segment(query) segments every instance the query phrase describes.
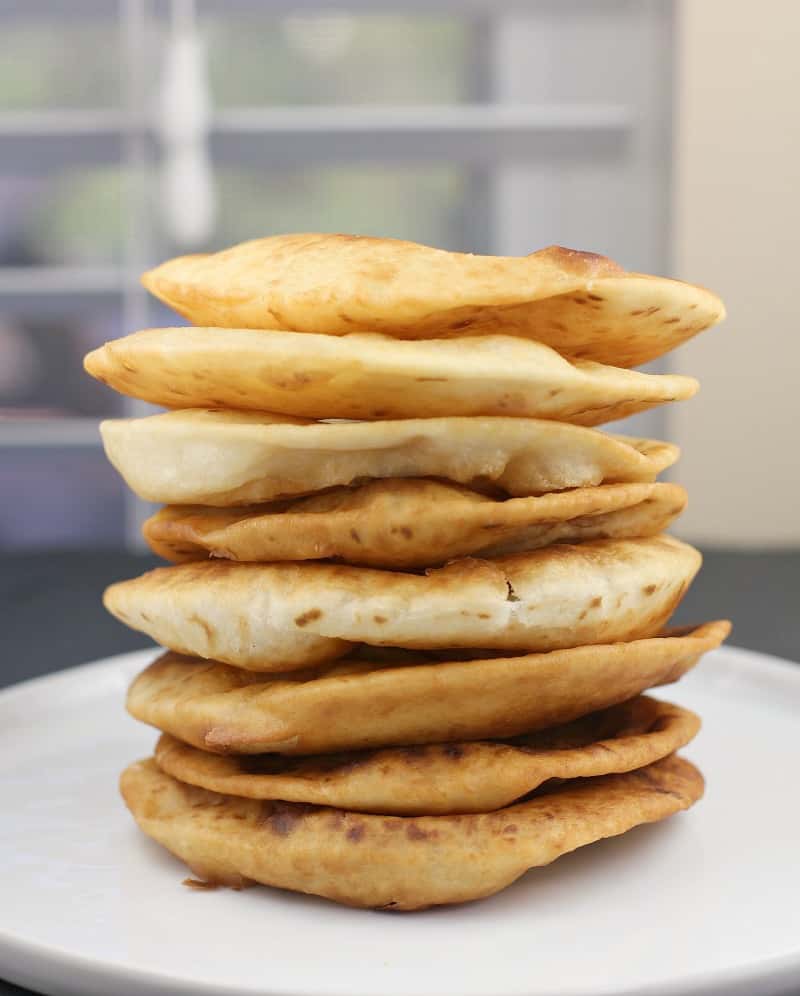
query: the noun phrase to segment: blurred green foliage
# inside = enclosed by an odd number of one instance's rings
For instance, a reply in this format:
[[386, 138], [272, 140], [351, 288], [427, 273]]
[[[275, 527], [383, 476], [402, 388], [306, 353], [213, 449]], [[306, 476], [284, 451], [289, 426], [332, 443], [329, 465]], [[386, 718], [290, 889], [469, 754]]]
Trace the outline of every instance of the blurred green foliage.
[[[315, 104], [408, 104], [460, 102], [469, 98], [471, 23], [463, 18], [438, 15], [334, 14], [279, 17], [249, 12], [204, 14], [200, 27], [208, 45], [209, 75], [214, 104], [218, 107]], [[214, 247], [272, 232], [299, 230], [342, 230], [415, 239], [445, 246], [458, 245], [466, 196], [464, 175], [455, 167], [342, 166], [284, 171], [258, 170], [250, 163], [240, 169], [220, 168], [215, 176], [220, 205]], [[0, 109], [108, 108], [121, 105], [119, 26], [116, 20], [3, 18], [0, 51]], [[29, 193], [13, 239], [29, 260], [52, 265], [112, 264], [121, 260], [124, 237], [123, 180], [119, 168], [72, 169], [36, 182], [35, 195]], [[162, 20], [150, 26], [155, 49], [166, 41], [167, 24]]]
[[[0, 110], [71, 108], [110, 108], [119, 106], [122, 96], [119, 25], [116, 18], [98, 19], [60, 17], [52, 20], [42, 17], [28, 19], [6, 16], [0, 19]], [[109, 3], [109, 7], [113, 12], [116, 5]]]
[[208, 44], [211, 90], [218, 106], [322, 104], [428, 104], [461, 102], [469, 99], [471, 30], [469, 22], [457, 17], [427, 14], [414, 16], [382, 14], [351, 15], [341, 14], [280, 18], [273, 16], [246, 14], [208, 16], [203, 25]]
[[361, 165], [353, 167], [339, 167], [263, 173], [253, 170], [223, 168], [216, 173], [220, 215], [212, 248], [219, 248], [243, 239], [290, 231], [340, 231], [414, 239], [444, 245], [457, 241], [462, 225], [465, 180], [459, 169], [447, 166], [412, 169]]

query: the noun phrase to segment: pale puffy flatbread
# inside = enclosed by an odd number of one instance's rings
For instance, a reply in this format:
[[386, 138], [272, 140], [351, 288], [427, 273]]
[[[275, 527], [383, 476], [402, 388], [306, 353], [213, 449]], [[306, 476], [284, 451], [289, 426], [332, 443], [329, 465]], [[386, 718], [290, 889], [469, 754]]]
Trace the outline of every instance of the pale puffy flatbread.
[[221, 506], [239, 505], [313, 492], [368, 479], [435, 476], [474, 486], [491, 483], [512, 496], [522, 496], [606, 483], [650, 481], [677, 459], [678, 448], [666, 443], [612, 436], [592, 429], [543, 420], [494, 417], [456, 417], [375, 422], [307, 422], [286, 416], [190, 409], [142, 418], [103, 421], [100, 428], [107, 456], [133, 490], [143, 499], [164, 503]]
[[237, 797], [307, 803], [365, 812], [408, 815], [486, 812], [507, 806], [552, 778], [564, 779], [592, 777], [633, 770], [664, 758], [689, 742], [700, 728], [699, 716], [681, 707], [642, 696], [565, 724], [505, 741], [462, 742], [292, 758], [275, 754], [222, 756], [193, 747], [163, 733], [156, 746], [155, 761], [164, 772], [187, 784]]
[[368, 659], [352, 659], [272, 678], [222, 664], [166, 653], [135, 678], [128, 693], [127, 708], [134, 717], [203, 750], [221, 753], [325, 754], [335, 751], [516, 736], [559, 724], [624, 701], [656, 685], [675, 681], [727, 637], [731, 626], [724, 620], [646, 640], [584, 647], [513, 657], [450, 661], [418, 655], [396, 661], [382, 659], [376, 651], [366, 651]]
[[152, 550], [169, 561], [179, 562], [213, 557], [244, 562], [296, 561], [334, 558], [350, 564], [397, 569], [433, 566], [467, 555], [492, 556], [544, 547], [556, 542], [652, 536], [665, 530], [686, 505], [686, 492], [680, 486], [667, 483], [602, 485], [533, 497], [499, 500], [451, 483], [425, 479], [387, 479], [352, 488], [339, 488], [318, 495], [255, 506], [224, 509], [174, 505], [162, 509], [144, 523], [143, 533]]
[[291, 332], [209, 328], [162, 328], [142, 331], [105, 344], [85, 357], [86, 371], [121, 393], [172, 409], [213, 407], [258, 410], [312, 418], [387, 419], [482, 415], [539, 417], [590, 426], [616, 420], [665, 402], [690, 398], [698, 388], [697, 380], [683, 376], [646, 374], [584, 361], [571, 362], [543, 344], [507, 336], [472, 337], [457, 340], [403, 341], [379, 334], [352, 334], [340, 337]]
[[524, 257], [496, 257], [453, 253], [403, 241], [345, 235], [303, 234], [277, 236], [246, 242], [216, 254], [177, 257], [146, 273], [141, 281], [153, 294], [197, 325], [237, 328], [280, 329], [339, 335], [361, 331], [378, 332], [409, 340], [502, 333], [535, 339], [571, 356], [619, 366], [636, 366], [662, 354], [725, 317], [722, 301], [707, 289], [673, 280], [625, 272], [612, 259], [554, 246]]
[[468, 648], [538, 651], [651, 636], [659, 632], [684, 594], [700, 566], [702, 557], [694, 548], [667, 536], [627, 540], [598, 540], [575, 545], [560, 545], [490, 560], [461, 560], [422, 575], [320, 563], [236, 564], [220, 561], [202, 561], [155, 569], [137, 578], [111, 585], [104, 594], [105, 607], [119, 619], [170, 649], [258, 671], [284, 671], [343, 655], [350, 643], [423, 649]]
[[183, 860], [201, 881], [240, 888], [254, 882], [323, 896], [351, 906], [403, 910], [467, 901], [490, 895], [507, 886], [532, 867], [547, 864], [559, 856], [598, 839], [620, 834], [636, 825], [659, 820], [690, 806], [703, 795], [703, 776], [687, 761], [674, 755], [635, 771], [576, 782], [572, 781], [516, 805], [495, 812], [475, 815], [410, 817], [358, 814], [337, 809], [241, 799], [187, 786], [159, 770], [153, 760], [139, 762], [127, 768], [120, 779], [123, 798], [142, 831]]

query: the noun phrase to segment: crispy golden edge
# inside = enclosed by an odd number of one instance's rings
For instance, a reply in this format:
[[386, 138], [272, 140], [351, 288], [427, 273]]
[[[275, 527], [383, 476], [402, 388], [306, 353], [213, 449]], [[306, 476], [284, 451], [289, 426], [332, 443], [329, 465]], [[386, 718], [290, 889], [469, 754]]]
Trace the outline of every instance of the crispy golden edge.
[[128, 711], [135, 717], [203, 750], [219, 753], [314, 755], [333, 751], [514, 736], [566, 722], [626, 700], [651, 687], [676, 681], [696, 664], [702, 655], [720, 645], [731, 631], [727, 620], [667, 631], [664, 636], [631, 642], [511, 657], [491, 657], [461, 653], [461, 660], [429, 654], [392, 655], [382, 660], [374, 648], [365, 656], [270, 678], [228, 666], [166, 653], [135, 678], [128, 693]]
[[389, 479], [315, 496], [234, 509], [215, 509], [198, 506], [165, 506], [144, 522], [141, 532], [153, 552], [174, 563], [211, 557], [246, 562], [269, 562], [289, 560], [334, 559], [350, 564], [398, 569], [436, 566], [456, 557], [513, 552], [515, 542], [522, 549], [534, 549], [551, 543], [603, 538], [634, 538], [661, 533], [686, 508], [686, 491], [678, 485], [663, 482], [602, 485], [535, 497], [496, 500], [459, 486], [426, 479]]
[[155, 750], [155, 760], [162, 771], [187, 784], [233, 796], [317, 804], [365, 812], [414, 815], [477, 812], [495, 810], [536, 789], [546, 780], [592, 777], [633, 770], [659, 760], [686, 745], [698, 732], [701, 719], [689, 710], [644, 695], [561, 726], [506, 741], [464, 742], [296, 758], [275, 755], [251, 756], [217, 756], [200, 750], [162, 733]]

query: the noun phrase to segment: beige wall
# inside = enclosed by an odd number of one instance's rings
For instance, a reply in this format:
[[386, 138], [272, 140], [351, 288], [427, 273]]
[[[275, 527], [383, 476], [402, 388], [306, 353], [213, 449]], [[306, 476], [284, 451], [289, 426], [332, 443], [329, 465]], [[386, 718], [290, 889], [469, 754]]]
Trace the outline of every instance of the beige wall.
[[677, 40], [673, 275], [708, 285], [723, 296], [730, 314], [725, 323], [677, 351], [670, 359], [670, 368], [698, 376], [703, 387], [694, 401], [673, 407], [668, 414], [669, 434], [684, 450], [674, 476], [689, 489], [690, 506], [677, 531], [687, 538], [711, 545], [800, 546], [800, 48], [800, 2], [793, 0], [681, 0]]

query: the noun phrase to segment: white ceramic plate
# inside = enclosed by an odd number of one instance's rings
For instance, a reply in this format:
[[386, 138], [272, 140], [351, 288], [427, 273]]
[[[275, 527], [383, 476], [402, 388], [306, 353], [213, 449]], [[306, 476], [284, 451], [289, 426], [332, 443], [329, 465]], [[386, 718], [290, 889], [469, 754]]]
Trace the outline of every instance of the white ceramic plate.
[[683, 682], [657, 693], [701, 712], [705, 729], [687, 752], [707, 774], [707, 797], [691, 812], [578, 851], [526, 876], [497, 897], [469, 905], [406, 915], [348, 910], [322, 900], [265, 889], [199, 892], [181, 886], [185, 867], [138, 832], [118, 797], [115, 780], [126, 763], [151, 751], [155, 732], [131, 721], [123, 711], [123, 695], [130, 678], [154, 655], [150, 652], [121, 656], [13, 687], [0, 694], [0, 976], [54, 995], [200, 994], [302, 996], [584, 996], [636, 994], [774, 994], [800, 982], [800, 796], [796, 771], [800, 753], [800, 667], [741, 650], [725, 649], [708, 656]]

